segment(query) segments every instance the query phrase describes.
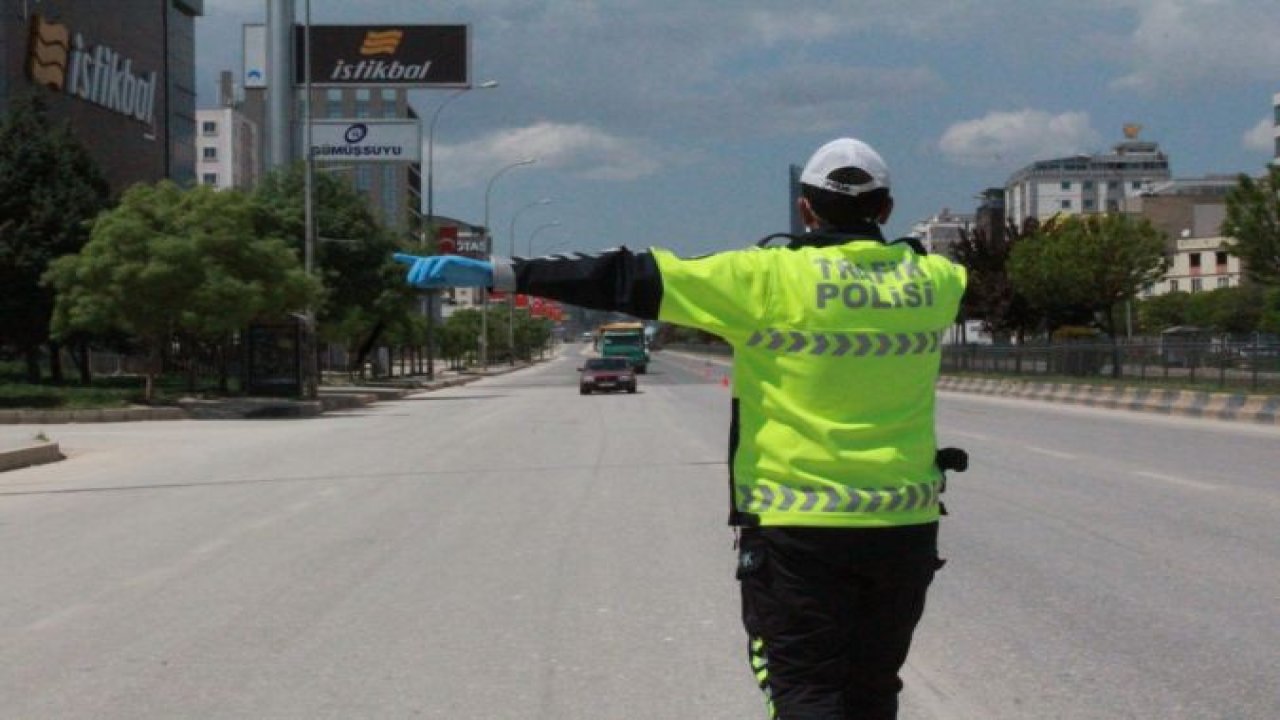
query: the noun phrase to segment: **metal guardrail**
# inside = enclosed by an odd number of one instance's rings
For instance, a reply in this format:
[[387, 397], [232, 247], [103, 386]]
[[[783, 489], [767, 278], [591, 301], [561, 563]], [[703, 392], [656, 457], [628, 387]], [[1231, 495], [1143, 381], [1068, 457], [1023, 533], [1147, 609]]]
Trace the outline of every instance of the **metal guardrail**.
[[943, 348], [942, 371], [949, 373], [986, 374], [1041, 379], [1050, 377], [1125, 381], [1129, 383], [1152, 383], [1218, 390], [1230, 389], [1272, 393], [1280, 392], [1280, 344], [1249, 342], [1177, 342], [1110, 343], [1074, 342], [1034, 345], [948, 345]]
[[[1194, 389], [1280, 393], [1280, 344], [1248, 342], [1167, 342], [1126, 342], [1114, 347], [1108, 343], [1088, 343], [1074, 342], [1046, 344], [1002, 345], [944, 345], [942, 349], [942, 369], [943, 373], [1016, 377], [1029, 380], [1072, 379], [1084, 382], [1101, 381], [1122, 381], [1129, 384], [1156, 384]], [[679, 343], [667, 347], [706, 354], [732, 355], [731, 347], [724, 344]]]

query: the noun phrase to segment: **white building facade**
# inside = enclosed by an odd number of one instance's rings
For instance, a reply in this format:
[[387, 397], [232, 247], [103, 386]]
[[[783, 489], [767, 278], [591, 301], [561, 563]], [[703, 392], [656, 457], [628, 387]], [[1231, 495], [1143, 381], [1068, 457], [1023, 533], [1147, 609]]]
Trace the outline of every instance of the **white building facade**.
[[1171, 256], [1171, 265], [1161, 282], [1143, 292], [1143, 296], [1148, 297], [1173, 292], [1187, 292], [1194, 293], [1238, 286], [1242, 275], [1240, 260], [1229, 252], [1230, 239], [1223, 236], [1178, 238], [1175, 242], [1177, 247]]
[[1159, 148], [1157, 143], [1129, 139], [1117, 144], [1108, 154], [1080, 155], [1034, 162], [1013, 174], [1005, 185], [1005, 208], [1008, 219], [1019, 225], [1027, 218], [1047, 219], [1058, 213], [1073, 215], [1122, 211], [1125, 199], [1142, 193], [1154, 185], [1171, 177], [1168, 158]]
[[196, 179], [199, 184], [225, 189], [229, 188], [250, 189], [258, 181], [258, 135], [256, 125], [244, 115], [229, 107], [197, 111], [196, 148]]
[[948, 208], [944, 208], [941, 212], [925, 220], [914, 223], [911, 234], [919, 239], [929, 253], [955, 259], [953, 248], [960, 240], [962, 231], [970, 231], [975, 222], [975, 215], [971, 214], [954, 213]]

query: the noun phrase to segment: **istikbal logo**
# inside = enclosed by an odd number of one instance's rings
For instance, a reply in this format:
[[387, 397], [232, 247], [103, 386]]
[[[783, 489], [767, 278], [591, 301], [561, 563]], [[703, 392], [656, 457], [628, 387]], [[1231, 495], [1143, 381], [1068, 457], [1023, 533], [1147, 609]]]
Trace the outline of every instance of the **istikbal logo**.
[[416, 81], [425, 80], [429, 73], [431, 62], [405, 64], [394, 58], [404, 37], [403, 30], [386, 30], [384, 31], [370, 31], [365, 34], [359, 53], [363, 56], [384, 55], [394, 56], [392, 60], [364, 59], [354, 62], [339, 58], [330, 73], [330, 79], [348, 81], [354, 80], [375, 82], [380, 81]]
[[65, 24], [46, 21], [41, 15], [33, 15], [28, 70], [33, 81], [146, 123], [153, 124], [157, 82], [156, 72], [134, 74], [133, 61], [106, 45], [89, 46], [79, 32], [72, 35]]

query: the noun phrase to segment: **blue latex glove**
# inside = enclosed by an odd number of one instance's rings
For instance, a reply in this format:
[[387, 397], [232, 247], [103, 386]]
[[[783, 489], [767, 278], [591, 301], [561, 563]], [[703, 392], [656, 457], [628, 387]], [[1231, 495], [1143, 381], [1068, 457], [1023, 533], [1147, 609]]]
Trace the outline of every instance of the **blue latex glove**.
[[425, 289], [434, 289], [452, 287], [490, 287], [493, 281], [493, 265], [489, 262], [456, 255], [444, 255], [425, 257], [401, 253], [397, 253], [393, 256], [396, 261], [410, 266], [406, 278], [407, 282], [414, 287]]

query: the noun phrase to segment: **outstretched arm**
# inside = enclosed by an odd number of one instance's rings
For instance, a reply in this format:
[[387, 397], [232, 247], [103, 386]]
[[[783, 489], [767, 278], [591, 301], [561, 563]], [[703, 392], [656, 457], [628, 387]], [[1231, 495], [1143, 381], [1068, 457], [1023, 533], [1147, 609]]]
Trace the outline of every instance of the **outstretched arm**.
[[424, 257], [398, 253], [394, 259], [410, 266], [406, 278], [412, 286], [427, 289], [450, 287], [489, 287], [495, 290], [510, 291], [553, 299], [586, 308], [623, 312], [644, 319], [656, 318], [662, 301], [663, 287], [657, 264], [650, 252], [634, 253], [624, 247], [593, 254], [562, 255], [530, 259], [494, 258], [492, 262], [451, 255]]

